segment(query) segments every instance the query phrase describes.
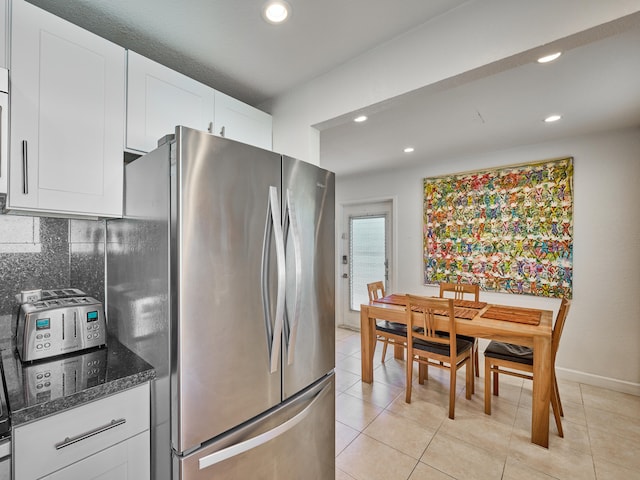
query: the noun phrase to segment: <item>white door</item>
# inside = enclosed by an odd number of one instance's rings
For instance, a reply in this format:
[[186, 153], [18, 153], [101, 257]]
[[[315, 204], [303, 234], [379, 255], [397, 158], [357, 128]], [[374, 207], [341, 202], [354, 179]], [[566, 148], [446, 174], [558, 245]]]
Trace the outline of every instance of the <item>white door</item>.
[[356, 328], [360, 328], [360, 305], [368, 302], [367, 283], [380, 280], [384, 281], [386, 291], [390, 289], [392, 240], [392, 201], [371, 203], [344, 206], [341, 263], [341, 307], [342, 319], [340, 323], [346, 326]]

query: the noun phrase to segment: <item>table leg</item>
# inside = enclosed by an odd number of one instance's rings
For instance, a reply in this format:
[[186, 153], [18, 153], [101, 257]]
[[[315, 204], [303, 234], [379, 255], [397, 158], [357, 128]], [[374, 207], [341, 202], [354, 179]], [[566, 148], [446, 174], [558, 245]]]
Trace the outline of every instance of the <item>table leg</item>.
[[551, 337], [546, 337], [536, 336], [533, 341], [534, 359], [533, 369], [532, 420], [531, 441], [548, 449], [549, 441], [549, 411], [551, 384], [552, 379], [551, 370], [553, 368], [551, 364]]
[[374, 319], [370, 319], [368, 315], [368, 308], [365, 306], [361, 306], [360, 320], [361, 326], [361, 371], [362, 381], [366, 383], [372, 383], [373, 379], [373, 355], [375, 347], [375, 329], [373, 326]]

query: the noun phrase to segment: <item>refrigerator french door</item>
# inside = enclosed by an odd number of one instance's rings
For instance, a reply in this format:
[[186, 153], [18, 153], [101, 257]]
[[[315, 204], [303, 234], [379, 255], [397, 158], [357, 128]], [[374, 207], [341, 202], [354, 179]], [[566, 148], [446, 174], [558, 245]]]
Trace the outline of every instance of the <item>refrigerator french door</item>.
[[282, 165], [283, 175], [283, 233], [286, 244], [286, 262], [287, 270], [286, 307], [284, 323], [283, 366], [284, 381], [283, 396], [287, 398], [314, 382], [333, 369], [335, 364], [335, 353], [334, 281], [335, 275], [334, 256], [335, 232], [334, 217], [335, 207], [334, 174], [318, 167], [283, 155]]
[[[279, 478], [333, 478], [334, 391], [333, 386], [334, 349], [334, 175], [315, 166], [268, 151], [179, 126], [174, 140], [125, 166], [125, 219], [108, 221], [107, 272], [109, 327], [123, 342], [156, 367], [158, 374], [154, 390], [152, 455], [157, 478], [224, 478], [241, 478], [248, 465], [272, 457], [272, 467], [284, 473]], [[309, 456], [318, 456], [319, 470], [315, 473], [293, 459]], [[214, 458], [238, 453], [218, 462], [200, 461], [218, 451]], [[225, 469], [225, 477], [212, 476], [221, 468]], [[199, 467], [193, 471], [194, 458]]]

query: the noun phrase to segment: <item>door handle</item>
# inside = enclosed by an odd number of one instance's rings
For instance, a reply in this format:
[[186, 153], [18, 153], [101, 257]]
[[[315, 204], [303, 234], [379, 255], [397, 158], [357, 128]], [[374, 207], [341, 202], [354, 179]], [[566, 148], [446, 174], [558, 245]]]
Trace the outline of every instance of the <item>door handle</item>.
[[293, 417], [274, 428], [268, 431], [249, 439], [227, 447], [203, 457], [198, 460], [199, 470], [202, 470], [223, 461], [253, 449], [270, 441], [282, 435], [293, 428], [306, 418], [312, 411], [314, 407], [330, 390], [332, 386], [329, 384], [316, 394], [307, 406]]
[[[267, 218], [263, 243], [262, 262], [262, 297], [270, 359], [270, 372], [274, 374], [277, 370], [282, 336], [285, 301], [286, 277], [285, 254], [283, 233], [277, 187], [269, 186]], [[277, 289], [275, 318], [272, 329], [270, 308], [268, 282], [268, 266], [270, 254], [271, 236], [272, 232], [275, 241], [277, 272]]]
[[290, 333], [288, 341], [288, 352], [287, 361], [290, 366], [293, 362], [298, 329], [299, 325], [301, 300], [302, 278], [302, 265], [300, 229], [298, 224], [296, 211], [291, 190], [286, 189], [286, 214], [287, 220], [284, 222], [288, 225], [287, 232], [290, 228], [293, 245], [295, 268], [295, 291], [293, 313], [293, 320], [290, 326]]

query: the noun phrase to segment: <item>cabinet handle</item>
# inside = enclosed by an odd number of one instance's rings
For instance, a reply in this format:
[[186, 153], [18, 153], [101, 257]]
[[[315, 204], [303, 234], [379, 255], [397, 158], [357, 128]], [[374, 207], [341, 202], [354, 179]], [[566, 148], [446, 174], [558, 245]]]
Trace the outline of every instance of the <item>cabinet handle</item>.
[[86, 439], [118, 426], [122, 425], [126, 423], [126, 419], [123, 418], [118, 420], [113, 419], [109, 424], [102, 426], [90, 431], [80, 435], [73, 437], [66, 437], [63, 441], [56, 444], [55, 445], [56, 450], [60, 450], [71, 445]]
[[23, 139], [22, 144], [22, 155], [23, 163], [22, 161], [23, 171], [23, 192], [25, 195], [28, 194], [28, 160], [27, 141]]
[[[4, 159], [2, 154], [2, 150], [1, 135], [0, 138], [0, 177], [2, 176], [1, 171], [1, 164]], [[1, 105], [0, 107], [0, 133], [2, 130], [2, 113], [3, 109]]]

